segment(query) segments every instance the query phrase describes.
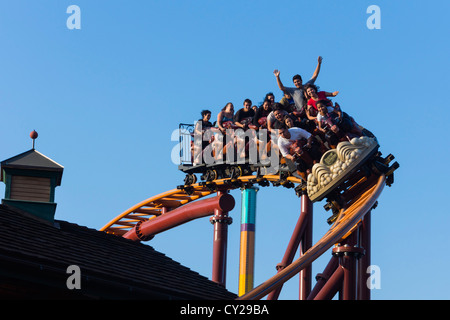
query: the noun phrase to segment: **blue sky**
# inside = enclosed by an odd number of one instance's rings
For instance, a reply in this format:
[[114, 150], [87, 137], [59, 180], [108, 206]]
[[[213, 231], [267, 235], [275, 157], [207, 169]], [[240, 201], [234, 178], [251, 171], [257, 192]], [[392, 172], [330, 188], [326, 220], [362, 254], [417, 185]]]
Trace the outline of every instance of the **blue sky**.
[[[30, 132], [35, 129], [39, 134], [35, 148], [65, 167], [62, 184], [56, 191], [57, 218], [97, 229], [131, 206], [151, 196], [173, 189], [183, 181], [184, 176], [171, 161], [171, 152], [175, 145], [170, 136], [180, 123], [198, 120], [202, 109], [211, 109], [214, 117], [229, 100], [239, 109], [246, 97], [259, 104], [267, 92], [273, 91], [277, 102], [282, 96], [272, 72], [277, 68], [285, 85], [291, 85], [292, 76], [297, 73], [309, 80], [320, 55], [324, 57], [317, 83], [323, 91], [341, 91], [335, 100], [361, 124], [377, 135], [383, 154], [394, 154], [401, 167], [396, 173], [394, 186], [385, 189], [372, 216], [372, 263], [381, 269], [381, 289], [372, 290], [372, 299], [449, 299], [450, 278], [444, 271], [450, 261], [447, 254], [449, 241], [447, 191], [449, 148], [445, 95], [449, 90], [449, 1], [334, 1], [330, 0], [310, 1], [84, 1], [80, 0], [14, 1], [0, 0], [0, 105], [2, 124], [0, 128], [0, 159], [4, 160], [31, 148]], [[300, 202], [292, 190], [271, 187], [259, 189], [257, 206], [255, 287], [275, 273], [275, 265], [280, 262], [299, 214]], [[156, 236], [149, 245], [205, 276], [211, 277], [212, 228], [207, 217]], [[229, 228], [227, 288], [236, 293], [238, 284], [240, 191], [232, 191], [237, 207], [231, 212], [234, 222]], [[323, 204], [314, 204], [314, 242], [328, 229]], [[66, 25], [68, 5], [77, 4], [81, 10], [81, 30], [69, 30]], [[381, 11], [381, 29], [371, 30], [366, 27], [367, 7], [377, 4]], [[280, 299], [296, 299], [298, 295], [298, 277], [294, 277], [283, 289]], [[327, 253], [313, 264], [313, 275], [322, 271], [332, 253]]]

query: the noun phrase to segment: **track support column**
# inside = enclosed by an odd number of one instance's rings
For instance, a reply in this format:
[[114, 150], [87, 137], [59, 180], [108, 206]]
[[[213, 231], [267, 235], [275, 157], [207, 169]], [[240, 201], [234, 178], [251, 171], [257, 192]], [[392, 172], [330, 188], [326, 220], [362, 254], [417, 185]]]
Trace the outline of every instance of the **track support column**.
[[362, 256], [358, 262], [358, 288], [357, 294], [358, 296], [358, 300], [371, 300], [371, 292], [367, 282], [369, 278], [368, 268], [371, 264], [371, 210], [365, 216], [358, 230], [359, 242], [360, 246], [365, 249], [365, 253], [363, 257]]
[[334, 255], [339, 256], [340, 267], [343, 271], [343, 280], [342, 287], [341, 296], [343, 300], [356, 300], [357, 276], [357, 261], [364, 253], [364, 249], [356, 246], [357, 240], [357, 233], [353, 232], [345, 241], [343, 245], [336, 246], [332, 251]]
[[[210, 218], [210, 222], [214, 225], [213, 252], [212, 277], [212, 281], [213, 281], [222, 285], [225, 287], [226, 283], [226, 272], [227, 250], [228, 225], [232, 223], [232, 218], [228, 216], [228, 212], [223, 211], [219, 209], [214, 209], [214, 215]], [[222, 195], [225, 192], [219, 191], [218, 196]]]
[[[328, 282], [328, 281], [334, 273], [338, 267], [339, 263], [338, 259], [337, 257], [333, 255], [323, 272], [316, 275], [316, 283], [309, 296], [308, 295], [308, 300], [312, 300], [316, 298], [316, 297], [323, 288]], [[338, 290], [340, 286], [336, 286], [336, 291], [331, 294], [332, 298]], [[335, 285], [331, 285], [332, 289]]]
[[[305, 237], [306, 230], [312, 227], [312, 210], [305, 210], [301, 210], [298, 220], [293, 232], [287, 248], [284, 255], [281, 263], [277, 264], [276, 268], [277, 272], [281, 271], [286, 267], [291, 264], [299, 247], [301, 242]], [[279, 296], [283, 286], [280, 286], [268, 294], [267, 300], [276, 300]], [[305, 197], [305, 206], [302, 207], [307, 209], [306, 204], [307, 201]], [[312, 209], [312, 203], [310, 208]], [[309, 234], [311, 234], [309, 230]], [[305, 288], [305, 286], [302, 287]]]
[[[313, 219], [312, 220], [313, 207], [312, 203], [305, 191], [303, 191], [301, 198], [301, 215], [307, 216], [305, 229], [301, 239], [300, 256], [302, 256], [306, 251], [310, 249], [312, 245], [312, 241]], [[307, 300], [308, 297], [311, 291], [312, 283], [312, 266], [310, 265], [302, 270], [299, 274], [299, 300]]]
[[342, 266], [338, 266], [327, 280], [320, 288], [313, 298], [312, 296], [311, 299], [316, 300], [331, 300], [341, 288], [344, 276], [344, 270]]
[[255, 245], [255, 234], [256, 212], [256, 194], [259, 189], [257, 187], [243, 188], [240, 194], [242, 194], [241, 215], [240, 250], [239, 279], [238, 294], [242, 295], [253, 289], [254, 281], [254, 267]]

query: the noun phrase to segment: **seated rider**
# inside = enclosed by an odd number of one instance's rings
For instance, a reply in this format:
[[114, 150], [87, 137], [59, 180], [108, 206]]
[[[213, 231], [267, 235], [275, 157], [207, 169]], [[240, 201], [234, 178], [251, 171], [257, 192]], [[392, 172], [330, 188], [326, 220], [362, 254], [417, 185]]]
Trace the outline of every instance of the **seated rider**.
[[361, 136], [362, 132], [360, 128], [356, 123], [353, 118], [344, 112], [341, 111], [338, 103], [337, 102], [333, 108], [333, 102], [327, 98], [330, 97], [334, 97], [338, 95], [339, 91], [332, 92], [318, 91], [318, 88], [313, 84], [308, 84], [304, 86], [305, 90], [306, 96], [308, 98], [307, 109], [307, 114], [309, 119], [317, 118], [318, 109], [317, 104], [321, 101], [327, 105], [329, 113], [334, 112], [340, 112], [339, 117], [339, 125], [340, 129]]
[[234, 108], [233, 103], [229, 102], [225, 105], [226, 106], [222, 108], [217, 117], [216, 125], [222, 133], [225, 133], [226, 129], [231, 129], [235, 127], [234, 122]]
[[273, 107], [273, 111], [269, 114], [267, 119], [268, 121], [268, 129], [271, 131], [275, 129], [279, 129], [283, 127], [284, 127], [284, 117], [289, 114], [282, 108], [281, 104], [277, 103], [275, 103]]
[[[207, 110], [202, 110], [201, 113], [202, 118], [197, 121], [194, 129], [196, 134], [198, 135], [202, 135], [206, 132], [205, 131], [213, 127], [213, 124], [209, 121], [211, 117], [211, 111]], [[204, 148], [210, 142], [206, 141], [203, 141], [202, 146]]]
[[203, 129], [204, 128], [209, 128], [213, 126], [211, 122], [210, 123], [211, 115], [211, 111], [209, 110], [202, 110], [201, 113], [202, 118], [197, 121], [199, 122], [201, 121]]
[[[303, 81], [301, 76], [297, 74], [292, 79], [295, 87], [285, 87], [281, 81], [280, 76], [280, 70], [274, 70], [274, 74], [276, 78], [279, 89], [284, 93], [288, 93], [294, 101], [296, 110], [300, 113], [306, 104], [304, 94], [304, 90]], [[322, 57], [318, 56], [318, 63], [316, 68], [310, 80], [306, 82], [306, 84], [310, 83], [314, 84], [320, 72], [322, 61]]]
[[289, 93], [285, 93], [283, 97], [279, 102], [283, 107], [283, 109], [287, 111], [288, 113], [292, 113], [295, 109], [295, 103]]
[[342, 137], [342, 133], [337, 125], [339, 117], [337, 113], [333, 112], [329, 112], [329, 110], [327, 106], [327, 102], [325, 100], [317, 101], [318, 114], [317, 112], [317, 128], [324, 134], [323, 136], [327, 141], [330, 147], [334, 148]]
[[271, 105], [271, 101], [267, 99], [266, 99], [261, 106], [257, 109], [254, 117], [253, 118], [253, 125], [258, 128], [267, 129], [267, 118], [271, 112], [272, 110]]
[[243, 104], [244, 106], [242, 109], [238, 110], [234, 116], [234, 123], [237, 127], [242, 128], [245, 130], [251, 126], [252, 126], [253, 117], [255, 116], [255, 112], [252, 108], [252, 101], [249, 99], [245, 99]]
[[215, 134], [214, 146], [215, 156], [216, 160], [224, 160], [227, 152], [235, 148], [235, 144], [236, 140], [233, 129], [237, 128], [234, 122], [234, 107], [232, 103], [228, 102], [220, 111], [217, 117], [216, 125], [220, 132]]
[[318, 109], [317, 120], [318, 124], [318, 128], [321, 132], [325, 133], [325, 139], [329, 142], [330, 146], [335, 146], [339, 141], [350, 140], [356, 136], [360, 136], [359, 131], [354, 129], [355, 126], [353, 125], [352, 120], [347, 114], [341, 111], [339, 105], [337, 105], [337, 108], [332, 108], [330, 113], [330, 107], [327, 106], [327, 100], [321, 100], [316, 103]]
[[[202, 118], [197, 121], [195, 125], [194, 132], [195, 136], [201, 137], [201, 144], [194, 139], [193, 151], [193, 155], [197, 155], [196, 159], [195, 159], [194, 163], [198, 164], [199, 160], [198, 159], [202, 151], [211, 143], [213, 138], [212, 133], [205, 135], [206, 132], [210, 130], [214, 125], [209, 121], [211, 117], [211, 111], [207, 110], [202, 110], [201, 113]], [[201, 150], [199, 149], [201, 145]]]
[[279, 130], [278, 146], [281, 153], [284, 158], [291, 161], [294, 164], [298, 174], [306, 181], [307, 172], [316, 162], [320, 161], [321, 153], [318, 145], [313, 135], [301, 128], [292, 128], [288, 129], [284, 127]]
[[323, 101], [323, 100], [327, 101], [327, 106], [332, 107], [332, 102], [327, 98], [330, 97], [334, 97], [338, 95], [339, 91], [332, 92], [332, 93], [324, 91], [318, 91], [318, 89], [316, 85], [312, 84], [308, 84], [304, 86], [305, 90], [306, 96], [308, 99], [307, 105], [309, 109], [311, 105], [317, 112], [318, 110], [316, 103], [319, 101]]
[[302, 123], [301, 122], [297, 120], [297, 118], [290, 115], [285, 115], [284, 118], [284, 122], [285, 126], [289, 129], [294, 127], [306, 129], [302, 127]]
[[272, 92], [268, 92], [265, 96], [264, 100], [269, 100], [272, 106], [275, 102], [275, 97], [273, 93]]
[[243, 104], [243, 108], [237, 111], [234, 117], [234, 123], [237, 129], [241, 128], [242, 130], [235, 130], [236, 144], [236, 154], [240, 159], [247, 158], [249, 150], [256, 150], [257, 138], [256, 131], [252, 130], [247, 131], [247, 129], [256, 129], [257, 127], [253, 125], [253, 120], [255, 113], [252, 107], [252, 101], [249, 99], [245, 99]]

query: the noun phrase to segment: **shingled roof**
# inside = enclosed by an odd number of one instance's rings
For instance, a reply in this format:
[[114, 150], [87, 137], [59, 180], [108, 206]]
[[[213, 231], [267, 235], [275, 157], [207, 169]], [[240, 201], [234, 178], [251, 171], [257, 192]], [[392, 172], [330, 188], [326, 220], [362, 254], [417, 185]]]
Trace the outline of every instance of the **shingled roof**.
[[[50, 298], [151, 299], [172, 299], [176, 300], [189, 299], [227, 300], [236, 298], [235, 294], [155, 250], [151, 246], [57, 219], [54, 223], [43, 220], [12, 207], [0, 204], [0, 273], [2, 277], [0, 284], [0, 297]], [[66, 269], [71, 265], [79, 266], [81, 273], [81, 290], [68, 290], [66, 283], [69, 276]]]

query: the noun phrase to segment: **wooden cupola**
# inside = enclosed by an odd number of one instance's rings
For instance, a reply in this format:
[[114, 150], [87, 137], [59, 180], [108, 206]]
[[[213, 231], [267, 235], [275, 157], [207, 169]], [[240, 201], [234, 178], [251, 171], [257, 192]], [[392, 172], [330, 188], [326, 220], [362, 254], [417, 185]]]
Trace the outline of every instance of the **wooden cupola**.
[[53, 222], [56, 209], [55, 196], [55, 188], [61, 184], [64, 167], [41, 153], [34, 149], [34, 141], [37, 137], [37, 133], [34, 130], [30, 135], [33, 140], [33, 148], [23, 153], [3, 161], [1, 163], [0, 179], [5, 183], [5, 197], [2, 201], [3, 204], [12, 206], [49, 221]]

